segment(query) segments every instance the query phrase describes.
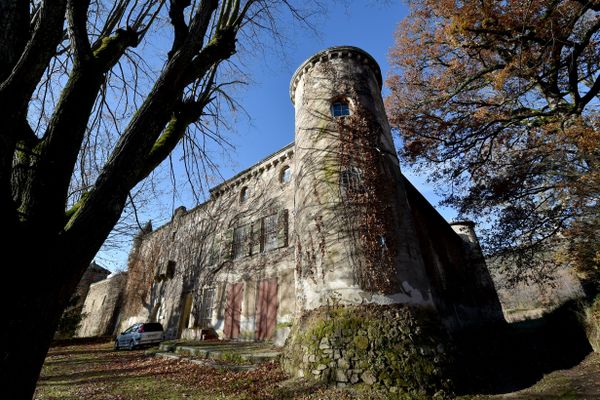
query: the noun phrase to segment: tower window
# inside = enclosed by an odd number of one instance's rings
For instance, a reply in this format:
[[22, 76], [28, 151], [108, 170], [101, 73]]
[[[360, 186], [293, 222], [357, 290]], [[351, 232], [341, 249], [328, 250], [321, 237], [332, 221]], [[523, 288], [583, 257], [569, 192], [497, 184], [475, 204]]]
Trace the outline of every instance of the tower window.
[[289, 166], [285, 166], [281, 169], [279, 178], [281, 183], [287, 183], [290, 181], [291, 177], [291, 170]]
[[350, 166], [340, 171], [340, 177], [339, 175], [340, 183], [340, 187], [341, 193], [344, 198], [350, 193], [360, 193], [364, 192], [363, 172], [361, 169], [354, 166]]
[[249, 194], [248, 187], [243, 187], [240, 192], [240, 203], [243, 203], [247, 201], [249, 196]]
[[332, 115], [337, 118], [337, 117], [341, 117], [350, 115], [350, 109], [347, 101], [337, 101], [333, 103], [331, 107]]

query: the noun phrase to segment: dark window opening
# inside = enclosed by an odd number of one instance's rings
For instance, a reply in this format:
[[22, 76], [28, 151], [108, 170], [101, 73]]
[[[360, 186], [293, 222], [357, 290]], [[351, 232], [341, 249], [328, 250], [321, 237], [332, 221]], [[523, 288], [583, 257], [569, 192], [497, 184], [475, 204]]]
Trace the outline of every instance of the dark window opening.
[[249, 196], [249, 192], [248, 187], [244, 187], [241, 189], [240, 196], [240, 203], [243, 203], [247, 201]]
[[146, 323], [142, 325], [143, 327], [143, 332], [162, 332], [163, 330], [163, 328], [161, 324], [159, 323]]
[[291, 170], [289, 166], [286, 166], [282, 168], [280, 174], [280, 182], [283, 183], [287, 183], [290, 181], [291, 177]]
[[172, 260], [169, 260], [167, 264], [166, 271], [166, 277], [170, 279], [171, 279], [174, 277], [176, 265], [176, 262]]

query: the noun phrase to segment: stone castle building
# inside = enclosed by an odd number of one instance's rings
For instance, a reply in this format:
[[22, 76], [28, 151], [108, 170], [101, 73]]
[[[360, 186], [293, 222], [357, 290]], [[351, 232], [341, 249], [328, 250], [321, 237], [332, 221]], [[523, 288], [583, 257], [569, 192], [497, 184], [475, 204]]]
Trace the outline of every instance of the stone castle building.
[[271, 340], [282, 343], [297, 315], [328, 305], [405, 304], [436, 310], [448, 326], [462, 326], [489, 320], [503, 320], [501, 308], [471, 222], [447, 223], [401, 173], [381, 96], [382, 80], [380, 68], [371, 56], [358, 48], [344, 46], [331, 48], [316, 54], [303, 63], [291, 78], [290, 95], [295, 108], [295, 141], [210, 190], [210, 199], [192, 210], [178, 209], [169, 223], [138, 238], [130, 254], [121, 329], [139, 321], [155, 320], [163, 324], [170, 337], [199, 338], [211, 331], [226, 339]]
[[78, 337], [110, 336], [118, 333], [117, 329], [120, 324], [119, 318], [123, 299], [123, 293], [127, 280], [127, 272], [120, 272], [107, 277], [103, 280], [94, 283], [89, 286], [89, 290], [82, 309], [82, 319], [78, 327], [76, 335]]

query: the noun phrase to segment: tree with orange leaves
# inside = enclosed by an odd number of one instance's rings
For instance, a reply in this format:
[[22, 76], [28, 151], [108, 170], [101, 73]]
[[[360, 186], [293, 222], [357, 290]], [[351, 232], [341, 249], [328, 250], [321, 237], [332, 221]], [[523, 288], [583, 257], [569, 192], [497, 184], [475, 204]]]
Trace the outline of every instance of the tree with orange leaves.
[[515, 278], [548, 255], [561, 264], [569, 263], [577, 267], [591, 287], [597, 289], [600, 275], [600, 0], [553, 0], [461, 1], [417, 0], [412, 2], [410, 15], [398, 26], [395, 45], [390, 53], [393, 70], [387, 82], [392, 92], [385, 101], [392, 125], [397, 129], [404, 144], [401, 154], [407, 163], [426, 173], [433, 182], [450, 184], [443, 203], [456, 207], [460, 213], [485, 222], [483, 244], [489, 254], [510, 254], [517, 268]]

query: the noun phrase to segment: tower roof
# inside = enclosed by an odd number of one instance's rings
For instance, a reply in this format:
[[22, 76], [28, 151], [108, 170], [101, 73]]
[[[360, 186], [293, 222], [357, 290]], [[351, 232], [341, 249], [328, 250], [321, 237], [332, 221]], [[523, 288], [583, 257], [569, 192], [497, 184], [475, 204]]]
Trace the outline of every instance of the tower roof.
[[308, 58], [295, 72], [292, 77], [289, 90], [292, 103], [294, 104], [295, 91], [298, 84], [303, 75], [311, 69], [316, 63], [329, 60], [333, 58], [355, 58], [370, 66], [376, 77], [380, 91], [382, 88], [382, 76], [380, 68], [378, 64], [372, 56], [362, 49], [352, 46], [336, 46], [321, 51]]

